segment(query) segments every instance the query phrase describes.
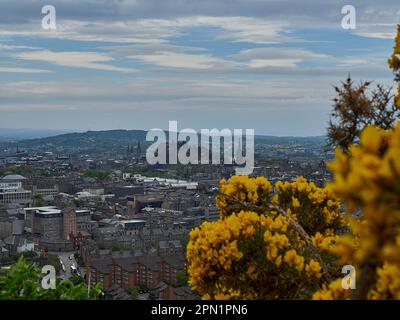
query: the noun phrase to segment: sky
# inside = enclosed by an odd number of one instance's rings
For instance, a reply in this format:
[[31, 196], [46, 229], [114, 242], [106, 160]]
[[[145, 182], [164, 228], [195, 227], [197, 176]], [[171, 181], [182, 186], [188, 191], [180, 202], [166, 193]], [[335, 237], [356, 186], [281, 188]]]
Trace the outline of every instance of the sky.
[[[178, 120], [178, 128], [255, 129], [255, 134], [310, 136], [325, 134], [334, 95], [333, 85], [337, 85], [350, 74], [355, 81], [369, 80], [389, 86], [393, 86], [393, 76], [387, 66], [387, 60], [392, 50], [396, 26], [400, 19], [400, 3], [396, 1], [356, 1], [306, 0], [302, 1], [240, 0], [0, 0], [0, 128], [18, 128], [63, 129], [78, 131], [95, 130], [168, 128], [168, 120]], [[56, 10], [56, 30], [43, 30], [41, 9], [45, 5], [53, 5]], [[348, 30], [342, 28], [342, 7], [349, 4], [356, 8], [356, 29]]]

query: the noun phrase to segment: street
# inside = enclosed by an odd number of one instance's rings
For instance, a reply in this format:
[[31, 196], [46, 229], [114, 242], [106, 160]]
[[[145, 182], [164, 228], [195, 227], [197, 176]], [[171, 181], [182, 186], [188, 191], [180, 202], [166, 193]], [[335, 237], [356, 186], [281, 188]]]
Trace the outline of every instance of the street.
[[[77, 267], [80, 275], [83, 276], [83, 274], [81, 274], [81, 271], [74, 257], [74, 252], [55, 252], [53, 253], [57, 255], [64, 265], [65, 269], [65, 271], [61, 270], [60, 273], [60, 278], [64, 280], [64, 279], [68, 279], [72, 277], [73, 275], [71, 272], [71, 266], [73, 266]], [[72, 259], [69, 258], [72, 257]]]

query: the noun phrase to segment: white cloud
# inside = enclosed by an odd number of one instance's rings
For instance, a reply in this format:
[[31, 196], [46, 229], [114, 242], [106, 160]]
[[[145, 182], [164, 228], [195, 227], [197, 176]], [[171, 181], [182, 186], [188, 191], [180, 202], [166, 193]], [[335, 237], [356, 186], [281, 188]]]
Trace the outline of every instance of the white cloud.
[[296, 67], [299, 62], [302, 60], [298, 59], [252, 59], [248, 64], [250, 68], [258, 68], [275, 67], [288, 68], [292, 68]]
[[204, 98], [215, 99], [237, 99], [250, 100], [257, 99], [290, 100], [302, 98], [306, 99], [318, 97], [322, 98], [332, 89], [323, 83], [313, 84], [314, 79], [305, 80], [299, 84], [297, 80], [286, 81], [282, 79], [265, 80], [245, 80], [239, 81], [228, 78], [212, 79], [195, 79], [184, 75], [181, 77], [169, 78], [147, 78], [145, 82], [141, 79], [135, 79], [123, 85], [118, 84], [76, 81], [63, 81], [59, 82], [47, 81], [22, 81], [2, 83], [0, 87], [0, 98], [16, 102], [20, 99], [30, 99], [32, 103], [37, 100], [42, 102], [65, 101], [109, 101], [122, 103], [127, 109], [132, 107], [131, 100], [136, 102], [143, 101], [172, 101], [195, 98], [200, 100]]
[[4, 44], [0, 43], [0, 51], [5, 50], [21, 50], [30, 49], [30, 50], [39, 49], [36, 47], [27, 46], [19, 45], [12, 45]]
[[0, 73], [48, 73], [52, 71], [41, 69], [30, 68], [14, 67], [8, 67], [0, 66]]
[[170, 19], [143, 19], [138, 22], [145, 28], [153, 28], [157, 26], [160, 28], [166, 28], [170, 30], [175, 30], [176, 33], [185, 28], [204, 27], [215, 28], [215, 30], [208, 31], [218, 39], [226, 39], [239, 42], [248, 42], [260, 44], [273, 44], [282, 42], [290, 38], [282, 34], [288, 32], [290, 24], [281, 20], [275, 20], [250, 17], [223, 17], [201, 16], [191, 16], [182, 18]]
[[331, 56], [324, 54], [320, 54], [307, 50], [299, 48], [275, 47], [270, 47], [268, 48], [258, 48], [243, 50], [238, 54], [236, 56], [240, 58], [256, 58], [261, 59], [265, 58], [274, 59], [298, 59], [302, 60], [317, 59], [326, 59]]
[[56, 52], [45, 50], [42, 51], [36, 51], [19, 53], [15, 55], [16, 58], [24, 60], [42, 61], [66, 67], [70, 67], [90, 69], [100, 70], [104, 71], [125, 72], [132, 72], [136, 71], [135, 69], [118, 67], [111, 65], [103, 63], [113, 61], [113, 58], [106, 55], [101, 54], [94, 52]]
[[381, 39], [394, 39], [394, 38], [396, 34], [396, 22], [392, 22], [394, 23], [358, 23], [356, 28], [354, 31], [355, 34], [363, 37]]
[[210, 36], [216, 39], [222, 39], [237, 42], [245, 42], [261, 44], [273, 44], [280, 43], [286, 40], [293, 39], [289, 37], [290, 23], [279, 20], [264, 19], [251, 17], [222, 17], [200, 16], [190, 16], [171, 19], [142, 19], [118, 21], [95, 21], [57, 20], [57, 30], [50, 32], [42, 30], [39, 24], [27, 23], [20, 25], [8, 25], [4, 24], [0, 25], [0, 36], [6, 37], [13, 36], [35, 36], [49, 38], [56, 38], [83, 41], [98, 41], [118, 43], [166, 43], [170, 38], [179, 36], [184, 34], [186, 28], [211, 28], [210, 32]]
[[[159, 66], [171, 68], [202, 69], [207, 69], [231, 71], [248, 69], [277, 67], [282, 68], [292, 68], [297, 67], [300, 62], [308, 60], [314, 62], [318, 60], [326, 60], [332, 58], [328, 55], [315, 53], [311, 51], [299, 48], [256, 48], [243, 50], [236, 54], [231, 55], [229, 60], [215, 57], [211, 55], [202, 53], [197, 54], [185, 53], [189, 48], [180, 46], [158, 45], [140, 45], [138, 49], [143, 54], [129, 55], [128, 58], [136, 59]], [[169, 51], [161, 50], [164, 46]], [[135, 50], [136, 44], [130, 50]], [[160, 51], [156, 50], [159, 46]]]
[[143, 20], [125, 21], [91, 21], [63, 20], [59, 19], [57, 22], [57, 30], [49, 31], [43, 30], [39, 23], [26, 23], [18, 25], [0, 24], [0, 37], [6, 37], [23, 36], [49, 38], [61, 39], [79, 41], [92, 41], [118, 43], [164, 43], [170, 38], [179, 34], [178, 30], [148, 24], [143, 22]]
[[241, 60], [248, 60], [248, 66], [251, 68], [267, 68], [271, 67], [288, 68], [292, 68], [297, 67], [300, 62], [308, 60], [314, 61], [319, 60], [325, 60], [330, 58], [330, 56], [323, 54], [318, 54], [304, 49], [298, 48], [256, 48], [252, 49], [244, 50], [237, 54], [233, 56]]
[[210, 55], [206, 55], [204, 54], [200, 55], [170, 52], [157, 52], [159, 53], [144, 55], [136, 55], [128, 56], [128, 58], [141, 60], [145, 62], [154, 64], [163, 67], [172, 68], [195, 69], [211, 69], [220, 68], [224, 66], [231, 66], [234, 64], [226, 60], [217, 58]]

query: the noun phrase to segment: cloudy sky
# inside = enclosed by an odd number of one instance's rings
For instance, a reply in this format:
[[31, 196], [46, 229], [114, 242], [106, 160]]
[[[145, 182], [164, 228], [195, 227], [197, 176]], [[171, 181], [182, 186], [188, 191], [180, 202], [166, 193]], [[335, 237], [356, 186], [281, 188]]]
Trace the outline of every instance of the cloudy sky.
[[[254, 128], [257, 134], [309, 136], [324, 134], [334, 92], [331, 86], [346, 78], [349, 71], [354, 79], [374, 80], [392, 86], [392, 75], [385, 64], [391, 52], [396, 25], [400, 20], [400, 2], [392, 0], [334, 1], [309, 0], [305, 1], [235, 0], [0, 0], [0, 128], [37, 128], [82, 130], [167, 128], [169, 120], [177, 120], [179, 128]], [[355, 31], [341, 28], [342, 8], [346, 3], [356, 7], [357, 23]], [[42, 30], [42, 5], [54, 5], [57, 15], [57, 30]]]

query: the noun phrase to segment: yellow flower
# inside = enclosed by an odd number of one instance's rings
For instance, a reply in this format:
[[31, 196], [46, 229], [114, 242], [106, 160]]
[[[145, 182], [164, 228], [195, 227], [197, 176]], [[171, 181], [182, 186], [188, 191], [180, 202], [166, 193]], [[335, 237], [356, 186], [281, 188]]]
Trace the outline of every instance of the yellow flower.
[[321, 268], [320, 264], [313, 259], [311, 259], [309, 263], [306, 265], [305, 270], [308, 275], [311, 276], [319, 278], [322, 276], [321, 272]]
[[300, 203], [298, 199], [294, 197], [292, 197], [292, 205], [295, 209], [296, 208], [300, 207]]
[[362, 147], [368, 152], [372, 153], [376, 153], [379, 149], [382, 141], [382, 136], [381, 134], [382, 130], [376, 127], [372, 126], [368, 126], [362, 131], [360, 139]]
[[[228, 181], [224, 180], [220, 182], [220, 192], [216, 200], [220, 215], [220, 220], [205, 223], [191, 231], [187, 251], [189, 282], [193, 290], [197, 292], [205, 298], [216, 299], [283, 299], [288, 296], [295, 297], [305, 291], [298, 292], [291, 284], [296, 283], [311, 292], [315, 284], [310, 282], [310, 277], [319, 278], [318, 263], [311, 261], [314, 254], [309, 249], [303, 237], [291, 219], [302, 226], [305, 232], [315, 236], [310, 238], [318, 243], [317, 250], [330, 246], [334, 239], [337, 228], [341, 226], [339, 212], [340, 204], [332, 192], [325, 188], [321, 188], [301, 177], [292, 182], [278, 182], [273, 190], [267, 179], [261, 177], [253, 178], [242, 176], [238, 177], [234, 176]], [[286, 289], [280, 292], [270, 287], [272, 283], [277, 283]], [[298, 272], [280, 273], [281, 269], [286, 271], [289, 266]], [[254, 286], [260, 287], [265, 285], [265, 289], [255, 291]], [[318, 241], [318, 231], [322, 241]]]
[[286, 252], [284, 259], [286, 263], [294, 267], [299, 272], [303, 270], [304, 264], [304, 257], [297, 255], [296, 251], [293, 249]]
[[330, 283], [329, 285], [323, 284], [322, 289], [313, 294], [312, 299], [315, 300], [340, 300], [349, 299], [351, 294], [351, 290], [345, 290], [342, 286], [342, 280], [343, 279], [339, 278]]

